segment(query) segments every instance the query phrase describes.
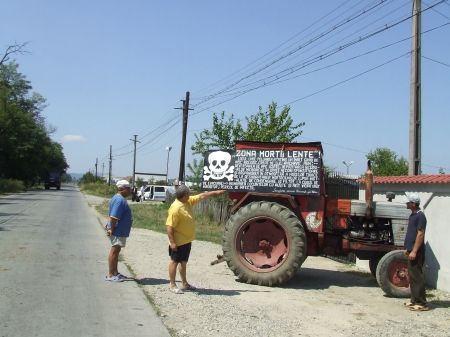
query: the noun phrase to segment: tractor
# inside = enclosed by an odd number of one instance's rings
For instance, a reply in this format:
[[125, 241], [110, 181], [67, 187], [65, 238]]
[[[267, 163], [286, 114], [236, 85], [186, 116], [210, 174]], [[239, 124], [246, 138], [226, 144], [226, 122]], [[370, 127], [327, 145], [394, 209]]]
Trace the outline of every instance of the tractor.
[[[388, 200], [384, 202], [373, 202], [373, 175], [369, 165], [366, 175], [358, 180], [327, 172], [323, 164], [323, 150], [320, 142], [298, 143], [275, 143], [240, 141], [235, 144], [235, 151], [216, 150], [205, 153], [202, 186], [203, 190], [226, 189], [233, 203], [230, 217], [225, 226], [223, 237], [223, 258], [240, 281], [265, 286], [278, 286], [292, 278], [308, 256], [345, 256], [352, 252], [359, 259], [368, 260], [371, 273], [375, 276], [379, 285], [388, 296], [399, 297], [408, 297], [410, 292], [406, 257], [404, 253], [403, 242], [408, 222], [409, 212], [403, 204], [396, 204]], [[361, 183], [365, 184], [365, 200], [359, 200], [359, 187]]]

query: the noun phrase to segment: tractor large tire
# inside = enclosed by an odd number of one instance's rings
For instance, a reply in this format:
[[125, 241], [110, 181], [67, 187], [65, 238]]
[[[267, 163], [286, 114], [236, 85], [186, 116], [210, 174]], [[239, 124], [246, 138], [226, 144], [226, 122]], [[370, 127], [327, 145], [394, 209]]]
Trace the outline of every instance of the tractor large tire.
[[304, 229], [298, 217], [289, 209], [275, 202], [258, 201], [249, 204], [241, 208], [231, 216], [226, 225], [223, 237], [223, 247], [224, 257], [229, 267], [240, 281], [266, 286], [273, 286], [281, 284], [292, 278], [306, 258], [306, 237]]
[[388, 296], [404, 298], [410, 297], [411, 293], [409, 284], [408, 269], [408, 260], [403, 251], [401, 250], [395, 250], [388, 253], [381, 258], [376, 269], [376, 278], [378, 283], [381, 288]]

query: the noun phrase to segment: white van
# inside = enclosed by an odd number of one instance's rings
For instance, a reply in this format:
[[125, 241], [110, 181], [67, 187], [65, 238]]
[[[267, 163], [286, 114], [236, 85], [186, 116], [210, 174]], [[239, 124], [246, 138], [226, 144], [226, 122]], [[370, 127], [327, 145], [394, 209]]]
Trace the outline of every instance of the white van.
[[153, 185], [149, 185], [144, 188], [143, 193], [143, 201], [147, 200], [160, 201], [165, 202], [166, 198], [166, 192], [168, 188], [168, 186]]

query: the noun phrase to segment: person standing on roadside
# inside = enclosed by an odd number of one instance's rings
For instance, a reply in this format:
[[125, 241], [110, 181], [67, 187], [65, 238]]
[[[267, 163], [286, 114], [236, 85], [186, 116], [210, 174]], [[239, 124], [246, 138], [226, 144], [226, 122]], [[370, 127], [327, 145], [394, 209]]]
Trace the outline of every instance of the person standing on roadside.
[[105, 281], [116, 282], [121, 282], [129, 278], [118, 272], [118, 260], [120, 251], [126, 244], [126, 240], [130, 232], [132, 224], [132, 213], [130, 208], [126, 199], [131, 193], [130, 183], [126, 180], [119, 180], [116, 185], [118, 189], [118, 193], [114, 195], [109, 204], [109, 220], [105, 227], [107, 236], [110, 238], [111, 246], [110, 252], [108, 258], [108, 265], [109, 267], [108, 274], [105, 278]]
[[429, 310], [426, 300], [425, 283], [423, 268], [425, 257], [425, 246], [424, 242], [427, 220], [425, 215], [420, 208], [420, 199], [417, 193], [407, 193], [407, 208], [411, 210], [411, 214], [409, 217], [408, 225], [404, 245], [406, 250], [405, 253], [408, 258], [408, 270], [411, 293], [411, 299], [405, 306], [414, 311], [425, 311]]
[[[182, 294], [184, 290], [195, 290], [195, 287], [189, 284], [186, 277], [187, 271], [187, 264], [190, 254], [192, 242], [195, 238], [195, 223], [193, 215], [192, 207], [200, 201], [209, 197], [223, 194], [225, 191], [223, 190], [204, 192], [194, 196], [190, 196], [190, 189], [185, 185], [181, 185], [175, 190], [176, 198], [168, 210], [168, 216], [166, 222], [167, 231], [169, 242], [169, 252], [170, 260], [168, 269], [170, 281], [170, 290], [177, 294]], [[179, 264], [179, 271], [182, 283], [182, 287], [178, 288], [175, 281], [176, 275], [176, 271]]]

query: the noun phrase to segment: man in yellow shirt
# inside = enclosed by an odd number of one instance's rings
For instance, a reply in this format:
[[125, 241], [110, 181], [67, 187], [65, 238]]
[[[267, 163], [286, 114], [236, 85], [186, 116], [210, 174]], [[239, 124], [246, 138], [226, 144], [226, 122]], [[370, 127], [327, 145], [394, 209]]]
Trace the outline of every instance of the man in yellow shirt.
[[[195, 288], [188, 283], [186, 276], [187, 263], [189, 258], [192, 242], [195, 238], [195, 222], [193, 217], [192, 206], [202, 200], [211, 196], [217, 196], [223, 194], [225, 190], [212, 191], [204, 192], [194, 196], [190, 196], [190, 191], [188, 187], [184, 185], [180, 185], [176, 191], [176, 199], [169, 208], [166, 224], [169, 241], [169, 253], [170, 259], [169, 266], [170, 290], [177, 294], [182, 294], [184, 290], [194, 290]], [[178, 265], [180, 265], [179, 271], [182, 282], [182, 288], [178, 288], [175, 282], [176, 272]]]

